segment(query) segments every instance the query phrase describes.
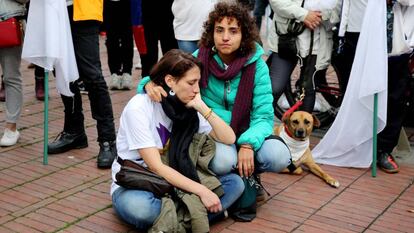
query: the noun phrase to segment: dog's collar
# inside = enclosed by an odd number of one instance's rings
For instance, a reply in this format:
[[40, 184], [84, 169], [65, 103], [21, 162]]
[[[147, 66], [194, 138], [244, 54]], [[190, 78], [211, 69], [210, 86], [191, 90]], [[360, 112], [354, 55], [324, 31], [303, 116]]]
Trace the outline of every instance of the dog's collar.
[[292, 138], [294, 138], [290, 131], [289, 130], [286, 124], [284, 124], [284, 130], [287, 135]]

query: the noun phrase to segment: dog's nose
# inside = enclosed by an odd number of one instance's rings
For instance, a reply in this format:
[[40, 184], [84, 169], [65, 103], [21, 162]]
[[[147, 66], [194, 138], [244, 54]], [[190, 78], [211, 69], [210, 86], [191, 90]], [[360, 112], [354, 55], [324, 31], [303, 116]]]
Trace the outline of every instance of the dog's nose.
[[297, 129], [296, 132], [296, 137], [304, 137], [305, 135], [305, 130], [303, 129]]

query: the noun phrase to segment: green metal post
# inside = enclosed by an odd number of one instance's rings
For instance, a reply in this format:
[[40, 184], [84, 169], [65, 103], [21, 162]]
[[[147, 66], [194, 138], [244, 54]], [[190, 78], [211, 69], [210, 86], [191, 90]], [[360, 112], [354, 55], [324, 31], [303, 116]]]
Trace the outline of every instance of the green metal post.
[[45, 93], [44, 102], [44, 147], [43, 160], [43, 164], [46, 165], [48, 164], [48, 95], [49, 97], [48, 90], [49, 92], [48, 83], [48, 77], [49, 71], [45, 70], [44, 85], [44, 95]]
[[378, 118], [378, 93], [375, 93], [374, 96], [374, 102], [373, 121], [373, 150], [372, 169], [372, 177], [376, 177], [377, 171], [377, 136]]

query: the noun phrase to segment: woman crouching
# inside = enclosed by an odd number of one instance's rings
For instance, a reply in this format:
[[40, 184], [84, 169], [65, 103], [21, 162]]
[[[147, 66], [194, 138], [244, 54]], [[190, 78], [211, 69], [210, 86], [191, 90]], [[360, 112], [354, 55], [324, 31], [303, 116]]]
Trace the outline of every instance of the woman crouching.
[[[159, 103], [151, 101], [147, 94], [138, 94], [129, 101], [122, 113], [117, 138], [117, 144], [118, 156], [122, 159], [133, 160], [141, 165], [146, 166], [153, 172], [162, 177], [183, 194], [196, 195], [198, 200], [204, 207], [210, 219], [228, 208], [240, 196], [244, 189], [244, 183], [237, 174], [228, 174], [217, 178], [221, 183], [221, 190], [225, 192], [220, 197], [204, 185], [200, 183], [201, 179], [199, 173], [189, 157], [189, 148], [195, 135], [202, 134], [207, 134], [216, 141], [226, 144], [233, 144], [235, 140], [235, 135], [232, 129], [208, 107], [201, 99], [199, 85], [201, 64], [192, 56], [179, 50], [171, 50], [155, 65], [150, 74], [151, 81], [163, 88], [169, 94]], [[153, 225], [161, 213], [163, 201], [152, 193], [144, 190], [128, 189], [116, 184], [116, 174], [120, 169], [120, 164], [115, 160], [112, 166], [112, 176], [113, 180], [111, 191], [113, 206], [118, 215], [125, 221], [141, 229], [147, 229]], [[169, 167], [163, 163], [164, 159], [168, 159]], [[208, 230], [208, 223], [204, 228]], [[165, 155], [162, 151], [168, 151]]]

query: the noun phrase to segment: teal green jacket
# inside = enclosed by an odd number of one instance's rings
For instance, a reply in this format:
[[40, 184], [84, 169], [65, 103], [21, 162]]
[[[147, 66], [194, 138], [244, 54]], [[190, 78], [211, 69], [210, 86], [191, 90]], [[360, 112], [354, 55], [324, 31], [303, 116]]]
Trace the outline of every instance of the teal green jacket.
[[[250, 64], [256, 61], [256, 70], [254, 84], [252, 108], [250, 115], [250, 123], [249, 127], [245, 132], [241, 134], [237, 141], [237, 144], [251, 144], [256, 152], [259, 149], [263, 143], [265, 138], [271, 135], [273, 130], [274, 119], [273, 100], [271, 84], [268, 67], [265, 62], [261, 57], [264, 53], [263, 49], [257, 43], [256, 48], [256, 53], [247, 61], [246, 65]], [[232, 116], [232, 111], [237, 91], [241, 76], [241, 71], [235, 78], [229, 81], [223, 81], [218, 79], [211, 75], [208, 80], [208, 87], [201, 89], [201, 96], [204, 102], [220, 117], [228, 124], [230, 124]], [[140, 83], [137, 89], [138, 93], [144, 93], [143, 88], [148, 81], [149, 83], [149, 77], [145, 77]], [[220, 66], [224, 68], [223, 62], [217, 54], [213, 56]], [[198, 50], [192, 55], [197, 56], [198, 54]]]

